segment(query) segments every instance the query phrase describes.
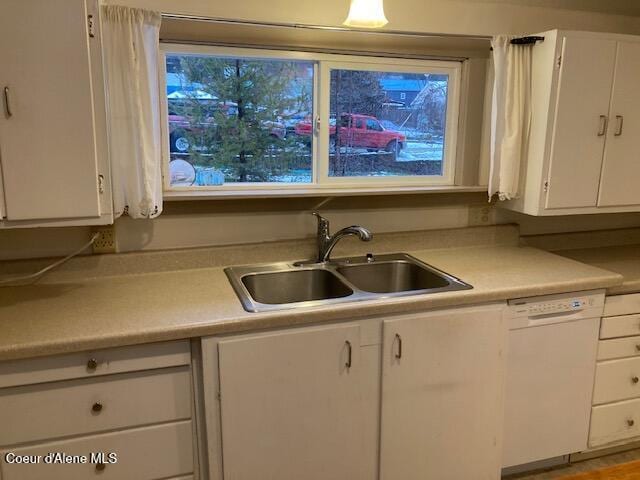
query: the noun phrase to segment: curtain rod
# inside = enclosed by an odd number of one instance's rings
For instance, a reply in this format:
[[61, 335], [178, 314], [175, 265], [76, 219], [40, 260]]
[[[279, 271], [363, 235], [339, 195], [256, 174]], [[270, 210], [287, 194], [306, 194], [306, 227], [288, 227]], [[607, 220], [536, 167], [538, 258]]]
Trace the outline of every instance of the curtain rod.
[[208, 41], [180, 40], [160, 38], [160, 43], [167, 44], [182, 44], [200, 46], [209, 46], [233, 48], [249, 48], [257, 50], [291, 51], [293, 49], [300, 52], [331, 54], [342, 55], [355, 55], [363, 57], [386, 58], [399, 58], [411, 60], [452, 61], [462, 62], [469, 57], [461, 56], [431, 55], [413, 54], [383, 51], [368, 51], [330, 48], [322, 47], [315, 48], [294, 46], [261, 44], [223, 42], [217, 41], [212, 42]]
[[287, 28], [341, 32], [351, 32], [378, 35], [391, 35], [424, 38], [455, 38], [463, 40], [491, 40], [492, 36], [455, 34], [440, 34], [410, 31], [386, 30], [376, 30], [349, 28], [337, 26], [276, 22], [267, 22], [244, 20], [240, 20], [216, 17], [211, 17], [166, 13], [162, 13], [162, 18], [176, 20], [185, 20], [202, 22], [244, 26], [265, 27]]
[[540, 36], [524, 36], [526, 37], [515, 38], [510, 41], [511, 44], [518, 45], [535, 45], [538, 41], [543, 42], [545, 38], [546, 37]]

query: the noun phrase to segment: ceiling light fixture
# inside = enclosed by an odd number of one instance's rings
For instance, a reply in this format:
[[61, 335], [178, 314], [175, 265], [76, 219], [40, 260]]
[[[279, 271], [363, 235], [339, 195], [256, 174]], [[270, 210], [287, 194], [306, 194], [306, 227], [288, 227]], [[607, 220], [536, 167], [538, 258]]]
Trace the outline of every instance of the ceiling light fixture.
[[383, 0], [351, 0], [350, 10], [347, 18], [342, 24], [346, 26], [360, 28], [379, 28], [385, 26], [388, 22], [384, 12]]

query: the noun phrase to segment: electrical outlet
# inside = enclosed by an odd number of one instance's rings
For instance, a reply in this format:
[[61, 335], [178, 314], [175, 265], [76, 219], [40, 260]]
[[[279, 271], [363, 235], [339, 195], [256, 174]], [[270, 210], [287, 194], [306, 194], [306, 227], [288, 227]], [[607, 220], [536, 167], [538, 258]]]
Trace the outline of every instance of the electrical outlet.
[[489, 204], [484, 205], [481, 204], [477, 205], [470, 205], [468, 209], [468, 226], [476, 226], [489, 225], [494, 223], [493, 218], [493, 214], [494, 208]]
[[98, 233], [100, 234], [93, 244], [93, 253], [101, 254], [108, 253], [117, 253], [117, 245], [115, 231], [115, 225], [105, 225], [94, 227], [92, 233]]

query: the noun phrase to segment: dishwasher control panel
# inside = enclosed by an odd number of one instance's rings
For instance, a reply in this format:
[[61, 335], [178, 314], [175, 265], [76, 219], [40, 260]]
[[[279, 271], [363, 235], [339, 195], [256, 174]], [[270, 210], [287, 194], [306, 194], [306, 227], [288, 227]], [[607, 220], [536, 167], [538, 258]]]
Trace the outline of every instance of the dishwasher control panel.
[[513, 318], [522, 317], [551, 316], [572, 313], [584, 312], [589, 314], [589, 316], [599, 316], [597, 309], [602, 310], [604, 303], [604, 296], [602, 293], [594, 294], [585, 294], [585, 292], [578, 293], [553, 295], [529, 298], [513, 299], [508, 302], [510, 313]]

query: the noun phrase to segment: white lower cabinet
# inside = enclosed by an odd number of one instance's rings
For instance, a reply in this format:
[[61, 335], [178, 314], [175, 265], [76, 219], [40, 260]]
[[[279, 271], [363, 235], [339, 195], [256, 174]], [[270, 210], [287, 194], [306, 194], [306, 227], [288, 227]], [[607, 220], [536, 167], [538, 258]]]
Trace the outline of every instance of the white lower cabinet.
[[[104, 480], [155, 480], [187, 474], [193, 472], [192, 421], [184, 421], [127, 430], [121, 432], [90, 436], [55, 442], [51, 442], [31, 447], [13, 449], [10, 451], [16, 455], [40, 456], [42, 460], [38, 463], [30, 465], [4, 462], [2, 480], [84, 480], [94, 477]], [[45, 460], [48, 452], [61, 452], [73, 456], [89, 456], [87, 464], [47, 464]], [[92, 463], [90, 456], [91, 452], [115, 453], [117, 463], [109, 463], [108, 456], [103, 463]]]
[[[86, 479], [94, 476], [105, 479], [132, 480], [146, 480], [198, 478], [198, 455], [195, 447], [194, 401], [189, 341], [182, 341], [121, 348], [44, 358], [0, 363], [0, 480], [29, 480], [33, 479], [64, 480]], [[87, 456], [87, 463], [50, 463], [45, 459], [49, 452], [77, 456]], [[28, 464], [11, 462], [12, 455], [41, 457], [37, 462]], [[105, 454], [104, 461], [90, 455], [101, 452]], [[109, 462], [109, 453], [115, 454], [117, 462]]]
[[[31, 441], [104, 431], [141, 425], [146, 425], [174, 420], [190, 419], [192, 412], [191, 395], [175, 392], [190, 392], [191, 376], [188, 366], [145, 372], [139, 372], [94, 378], [90, 380], [75, 380], [4, 389], [0, 390], [0, 426], [0, 445], [8, 445]], [[16, 415], [16, 412], [29, 412], [29, 422], [24, 422], [24, 415]]]
[[222, 340], [218, 343], [220, 382], [222, 445], [225, 480], [350, 480], [363, 478], [364, 419], [362, 404], [361, 376], [363, 369], [360, 359], [360, 329], [358, 325], [348, 325], [302, 329], [263, 335], [254, 335]]
[[637, 441], [640, 436], [640, 294], [628, 294], [606, 297], [604, 311], [600, 331], [600, 335], [589, 439], [589, 447], [593, 449]]
[[501, 314], [501, 306], [455, 310], [436, 314], [384, 321], [382, 368], [381, 437], [381, 480], [422, 480], [427, 479], [450, 480], [492, 480], [500, 478], [502, 423], [504, 404], [504, 394], [506, 327]]
[[345, 324], [290, 329], [258, 334], [204, 338], [202, 348], [210, 480], [410, 480], [414, 479], [461, 480], [496, 480], [500, 478], [506, 335], [502, 304], [437, 311], [389, 318], [373, 318]]
[[640, 398], [631, 400], [596, 406], [594, 406], [592, 410], [590, 434], [590, 445], [593, 447], [604, 445], [613, 442], [629, 439], [636, 439], [640, 434]]

